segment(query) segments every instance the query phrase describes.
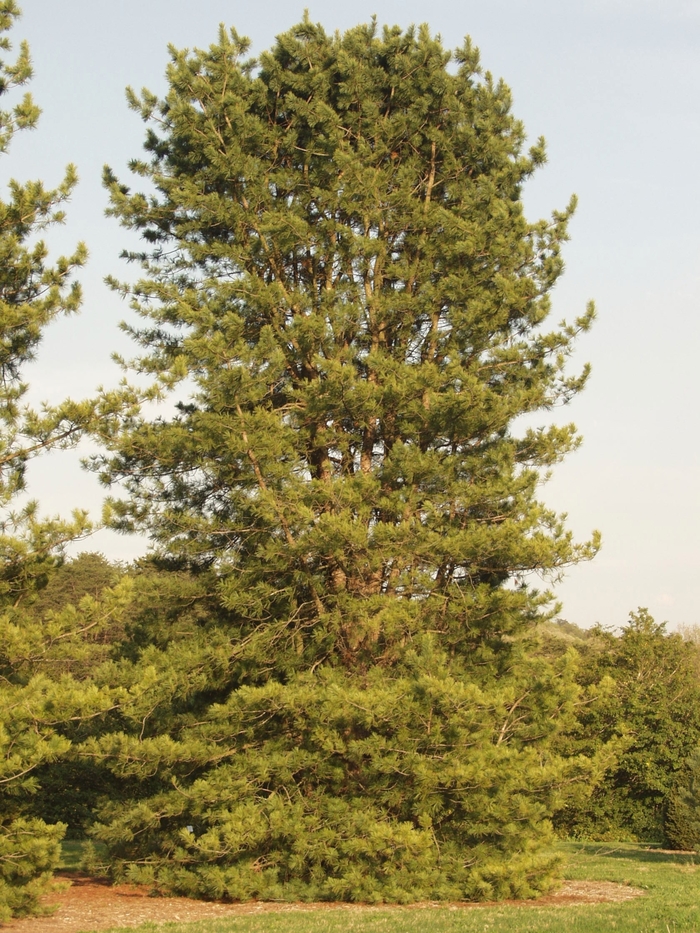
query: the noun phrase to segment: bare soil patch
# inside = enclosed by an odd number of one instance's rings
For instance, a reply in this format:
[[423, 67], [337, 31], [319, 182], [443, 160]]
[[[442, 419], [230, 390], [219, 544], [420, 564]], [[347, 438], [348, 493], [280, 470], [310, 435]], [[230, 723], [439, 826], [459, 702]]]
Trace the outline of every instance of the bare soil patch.
[[[153, 897], [149, 888], [126, 885], [112, 885], [78, 873], [59, 873], [58, 880], [70, 883], [68, 889], [45, 897], [46, 905], [58, 905], [52, 916], [16, 920], [1, 926], [3, 933], [79, 933], [103, 930], [116, 926], [137, 926], [148, 921], [155, 923], [183, 922], [269, 912], [332, 910], [376, 910], [382, 908], [344, 903], [298, 904], [258, 902], [238, 904], [194, 900], [182, 897]], [[512, 900], [498, 903], [524, 908], [617, 902], [632, 899], [645, 893], [640, 889], [610, 882], [566, 881], [557, 892], [534, 901]], [[486, 903], [435, 903], [431, 902], [408, 906], [400, 909], [411, 910], [438, 907], [453, 909], [481, 909], [495, 905]]]

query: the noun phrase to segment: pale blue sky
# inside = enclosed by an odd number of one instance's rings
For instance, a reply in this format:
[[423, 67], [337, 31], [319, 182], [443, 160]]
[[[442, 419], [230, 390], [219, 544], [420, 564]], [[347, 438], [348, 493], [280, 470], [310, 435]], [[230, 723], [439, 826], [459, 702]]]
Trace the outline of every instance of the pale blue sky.
[[[532, 219], [564, 206], [573, 191], [581, 200], [565, 255], [568, 268], [554, 295], [554, 320], [579, 315], [589, 297], [596, 300], [600, 320], [580, 344], [574, 367], [590, 360], [594, 369], [589, 387], [563, 415], [577, 423], [586, 440], [543, 490], [544, 500], [569, 514], [569, 525], [580, 538], [597, 526], [603, 533], [604, 548], [594, 562], [571, 569], [557, 591], [564, 602], [563, 616], [579, 624], [621, 624], [639, 604], [673, 625], [700, 624], [699, 366], [700, 206], [700, 0], [518, 0], [403, 2], [358, 0], [343, 2], [308, 2], [310, 15], [329, 30], [344, 29], [377, 14], [380, 23], [426, 22], [453, 48], [469, 33], [481, 50], [484, 66], [511, 85], [515, 111], [531, 137], [546, 136], [550, 161], [525, 192], [527, 211]], [[3, 175], [57, 182], [67, 161], [76, 162], [82, 181], [69, 208], [67, 226], [49, 239], [56, 251], [85, 238], [92, 256], [83, 276], [85, 303], [82, 316], [54, 325], [30, 374], [34, 397], [83, 396], [119, 377], [108, 356], [115, 345], [130, 351], [115, 327], [127, 311], [102, 283], [104, 275], [123, 273], [118, 254], [127, 243], [125, 232], [103, 216], [106, 200], [99, 181], [105, 161], [126, 179], [126, 161], [139, 154], [145, 126], [124, 104], [125, 84], [163, 92], [166, 45], [205, 46], [215, 40], [219, 22], [234, 26], [253, 40], [253, 53], [269, 47], [275, 35], [300, 19], [304, 7], [268, 0], [255, 3], [169, 0], [23, 0], [24, 15], [12, 36], [30, 41], [36, 74], [31, 90], [44, 112], [38, 131], [18, 137], [2, 166]], [[93, 478], [80, 472], [75, 454], [57, 454], [38, 462], [30, 472], [31, 492], [50, 513], [85, 505], [98, 512], [102, 493]], [[125, 558], [137, 553], [137, 543], [102, 532], [81, 546]]]

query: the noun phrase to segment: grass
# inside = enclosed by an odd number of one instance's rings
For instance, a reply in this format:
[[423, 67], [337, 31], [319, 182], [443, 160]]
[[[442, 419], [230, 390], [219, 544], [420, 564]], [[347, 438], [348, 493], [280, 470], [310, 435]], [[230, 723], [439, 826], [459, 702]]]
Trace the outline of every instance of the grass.
[[64, 840], [61, 845], [61, 858], [59, 864], [59, 870], [76, 871], [81, 869], [84, 855], [85, 843], [80, 841]]
[[135, 928], [114, 927], [107, 933], [179, 933], [700, 933], [700, 856], [665, 853], [627, 844], [593, 844], [561, 843], [566, 859], [565, 877], [574, 880], [612, 881], [644, 888], [645, 896], [621, 903], [536, 907], [499, 906], [480, 908], [431, 907], [418, 909], [382, 907], [283, 912], [186, 923], [145, 924]]

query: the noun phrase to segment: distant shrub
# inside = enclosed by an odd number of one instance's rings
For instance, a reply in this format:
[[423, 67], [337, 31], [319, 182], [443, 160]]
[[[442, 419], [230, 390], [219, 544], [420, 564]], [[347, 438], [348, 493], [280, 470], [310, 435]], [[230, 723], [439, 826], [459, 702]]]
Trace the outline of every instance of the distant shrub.
[[669, 796], [664, 829], [669, 844], [674, 848], [682, 850], [700, 850], [700, 747], [689, 757], [682, 778]]

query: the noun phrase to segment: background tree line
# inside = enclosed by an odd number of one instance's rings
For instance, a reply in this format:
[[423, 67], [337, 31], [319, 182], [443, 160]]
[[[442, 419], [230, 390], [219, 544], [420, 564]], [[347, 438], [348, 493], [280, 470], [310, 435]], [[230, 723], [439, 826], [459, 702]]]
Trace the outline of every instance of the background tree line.
[[[40, 230], [58, 221], [76, 178], [72, 167], [57, 190], [10, 182], [10, 201], [0, 206], [0, 294], [3, 523], [0, 634], [0, 903], [5, 917], [34, 909], [51, 875], [65, 828], [100, 842], [110, 874], [195, 896], [397, 901], [538, 895], [557, 880], [552, 831], [679, 840], [692, 823], [697, 723], [697, 650], [640, 613], [622, 634], [561, 632], [552, 595], [539, 583], [598, 550], [598, 535], [580, 545], [535, 495], [542, 475], [580, 443], [573, 424], [513, 432], [516, 418], [567, 404], [584, 386], [589, 370], [572, 376], [565, 370], [577, 336], [593, 323], [594, 310], [548, 331], [551, 291], [563, 269], [561, 250], [576, 200], [544, 222], [526, 221], [521, 186], [546, 160], [543, 140], [525, 152], [523, 127], [510, 113], [510, 92], [484, 71], [469, 40], [451, 56], [427, 28], [378, 30], [374, 22], [332, 37], [306, 18], [254, 62], [246, 39], [224, 28], [208, 51], [171, 51], [166, 98], [129, 92], [129, 103], [148, 125], [144, 156], [130, 165], [147, 192], [134, 192], [107, 168], [108, 213], [143, 237], [143, 250], [125, 256], [142, 270], [137, 283], [110, 283], [128, 297], [140, 323], [127, 325], [141, 356], [125, 362], [123, 385], [80, 402], [61, 400], [36, 413], [25, 405], [23, 374], [49, 321], [81, 303], [73, 273], [86, 259], [84, 246], [49, 267]], [[92, 465], [108, 487], [121, 481], [124, 497], [108, 499], [104, 520], [113, 528], [150, 534], [152, 555], [125, 569], [89, 553], [66, 561], [65, 546], [90, 530], [86, 516], [44, 521], [35, 503], [16, 508], [30, 457], [90, 435], [103, 445]], [[37, 121], [38, 109], [28, 96], [0, 117], [2, 145]], [[28, 49], [2, 67], [2, 95], [31, 77]], [[20, 12], [12, 0], [3, 0], [0, 27], [6, 33]]]

